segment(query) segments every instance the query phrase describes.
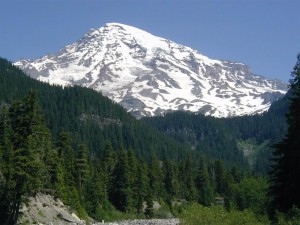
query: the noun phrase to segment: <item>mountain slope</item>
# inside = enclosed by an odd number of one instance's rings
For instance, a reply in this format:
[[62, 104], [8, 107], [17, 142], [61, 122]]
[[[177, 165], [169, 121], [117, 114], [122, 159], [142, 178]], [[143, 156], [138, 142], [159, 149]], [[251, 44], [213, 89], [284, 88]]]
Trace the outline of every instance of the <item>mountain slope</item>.
[[160, 115], [168, 111], [185, 110], [221, 117], [227, 117], [258, 113], [268, 110], [271, 103], [286, 93], [287, 87], [285, 83], [279, 81], [267, 79], [252, 73], [250, 69], [245, 64], [226, 61], [213, 60], [188, 47], [183, 46], [169, 40], [157, 37], [134, 27], [116, 23], [110, 23], [98, 29], [92, 29], [78, 41], [65, 47], [55, 55], [48, 55], [35, 60], [21, 60], [14, 63], [32, 77], [47, 82], [63, 85], [77, 85], [91, 88], [102, 93], [123, 106], [137, 117]]

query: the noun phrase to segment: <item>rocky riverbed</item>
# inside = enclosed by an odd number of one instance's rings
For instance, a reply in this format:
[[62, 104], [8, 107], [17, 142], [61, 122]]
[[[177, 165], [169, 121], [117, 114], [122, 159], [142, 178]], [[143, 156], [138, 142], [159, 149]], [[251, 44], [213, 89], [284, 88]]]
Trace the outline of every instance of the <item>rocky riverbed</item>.
[[148, 220], [131, 220], [123, 221], [108, 223], [97, 223], [94, 225], [177, 225], [179, 224], [179, 220], [177, 219], [152, 219]]

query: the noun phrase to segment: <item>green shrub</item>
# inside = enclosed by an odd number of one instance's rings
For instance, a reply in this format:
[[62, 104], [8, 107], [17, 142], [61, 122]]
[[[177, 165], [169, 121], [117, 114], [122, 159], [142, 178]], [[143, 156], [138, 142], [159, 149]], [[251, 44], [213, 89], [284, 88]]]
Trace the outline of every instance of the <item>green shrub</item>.
[[110, 222], [113, 221], [125, 220], [138, 219], [143, 219], [145, 218], [143, 215], [131, 213], [126, 213], [119, 211], [111, 204], [106, 204], [104, 205], [100, 205], [96, 207], [96, 209], [95, 213], [91, 216], [95, 219], [99, 221], [103, 221], [102, 220]]
[[273, 222], [277, 225], [300, 225], [300, 209], [296, 207], [293, 207], [289, 212], [285, 214], [283, 213], [278, 212], [276, 213], [275, 222]]
[[268, 221], [260, 222], [252, 211], [247, 210], [241, 211], [233, 210], [229, 212], [225, 210], [222, 206], [217, 206], [205, 207], [201, 205], [193, 203], [185, 207], [182, 213], [178, 215], [183, 225], [260, 225], [264, 225], [269, 223]]
[[45, 217], [44, 213], [40, 210], [39, 209], [38, 214], [39, 216], [44, 217]]

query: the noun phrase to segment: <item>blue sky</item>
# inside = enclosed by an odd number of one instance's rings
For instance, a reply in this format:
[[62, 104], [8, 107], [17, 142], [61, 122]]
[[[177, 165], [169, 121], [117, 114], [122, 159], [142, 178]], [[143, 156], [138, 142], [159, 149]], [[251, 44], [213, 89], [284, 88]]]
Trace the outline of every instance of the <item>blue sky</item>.
[[225, 59], [244, 63], [250, 66], [253, 72], [271, 78], [287, 81], [291, 78], [290, 74], [296, 61], [296, 56], [300, 51], [300, 0], [0, 0], [0, 56], [13, 61], [21, 58], [32, 59], [51, 53], [55, 53], [65, 46], [79, 39], [91, 28], [98, 28], [109, 22], [117, 22], [134, 26], [147, 31], [157, 36], [170, 39], [180, 44], [188, 46], [213, 59]]

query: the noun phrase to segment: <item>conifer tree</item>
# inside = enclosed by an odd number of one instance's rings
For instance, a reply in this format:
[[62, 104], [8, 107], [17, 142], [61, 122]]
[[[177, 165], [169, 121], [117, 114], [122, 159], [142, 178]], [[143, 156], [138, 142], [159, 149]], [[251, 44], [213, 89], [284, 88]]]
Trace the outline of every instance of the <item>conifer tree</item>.
[[12, 132], [10, 125], [8, 113], [8, 109], [5, 107], [2, 111], [0, 122], [0, 221], [5, 221], [9, 216], [10, 211], [11, 193], [12, 188], [13, 190], [14, 182], [12, 179], [13, 171], [13, 146], [11, 140], [10, 140]]
[[195, 184], [195, 175], [196, 171], [195, 170], [195, 166], [193, 162], [192, 157], [189, 155], [186, 159], [183, 165], [183, 171], [181, 171], [181, 175], [183, 175], [183, 180], [182, 178], [181, 183], [183, 183], [184, 187], [184, 195], [183, 197], [188, 201], [195, 201], [197, 198], [197, 192]]
[[88, 179], [85, 186], [85, 194], [84, 198], [85, 204], [85, 208], [90, 216], [91, 216], [95, 219], [99, 220], [104, 219], [99, 217], [100, 211], [104, 209], [105, 209], [108, 199], [107, 189], [105, 181], [106, 177], [106, 172], [102, 170], [102, 167], [99, 160], [95, 158], [91, 160], [91, 169], [90, 173], [91, 175]]
[[147, 205], [145, 210], [145, 214], [147, 218], [152, 218], [154, 213], [153, 204], [153, 194], [150, 188], [148, 186], [148, 192], [146, 196], [146, 199], [145, 200]]
[[[7, 113], [4, 113], [3, 128], [1, 132], [5, 134], [1, 141], [2, 143], [7, 142], [3, 147], [10, 152], [8, 155], [11, 159], [6, 159], [5, 169], [2, 171], [7, 171], [6, 185], [7, 206], [8, 216], [3, 220], [3, 224], [15, 224], [18, 218], [20, 205], [28, 195], [37, 191], [45, 184], [43, 179], [46, 175], [43, 160], [45, 155], [51, 146], [51, 137], [48, 128], [46, 127], [42, 112], [37, 102], [36, 93], [32, 91], [21, 101], [14, 102], [10, 108], [7, 117]], [[6, 125], [9, 120], [10, 127], [10, 134], [8, 134], [8, 129]]]
[[112, 182], [113, 182], [112, 178], [115, 165], [115, 154], [113, 151], [112, 145], [111, 142], [107, 141], [105, 144], [104, 151], [101, 160], [101, 177], [100, 175], [103, 185], [103, 190], [107, 199], [110, 194], [113, 189]]
[[85, 144], [81, 143], [78, 146], [78, 151], [76, 159], [76, 163], [77, 177], [79, 190], [81, 190], [83, 189], [83, 185], [84, 183], [87, 179], [89, 169], [88, 158], [88, 150]]
[[280, 211], [286, 212], [294, 206], [300, 207], [300, 150], [300, 100], [300, 53], [297, 57], [297, 62], [292, 73], [292, 78], [290, 81], [290, 86], [292, 94], [290, 101], [289, 111], [287, 115], [288, 130], [284, 139], [279, 143], [274, 146], [273, 159], [274, 164], [270, 174], [271, 182], [269, 193], [272, 199], [271, 207]]
[[204, 156], [200, 156], [199, 162], [199, 166], [197, 175], [196, 182], [199, 191], [198, 198], [198, 202], [203, 205], [206, 206], [210, 206], [213, 200], [212, 188], [211, 187], [208, 173], [206, 164], [205, 163]]
[[137, 174], [136, 185], [135, 183], [136, 189], [136, 194], [135, 192], [136, 198], [136, 207], [137, 211], [139, 214], [143, 213], [143, 209], [144, 205], [143, 204], [146, 199], [148, 193], [149, 187], [149, 181], [148, 174], [147, 170], [148, 170], [146, 163], [142, 161], [139, 165]]
[[58, 156], [61, 160], [62, 166], [62, 171], [64, 175], [64, 181], [65, 185], [70, 186], [75, 186], [75, 154], [72, 146], [73, 142], [71, 134], [67, 132], [61, 132], [59, 135], [57, 144], [56, 145]]
[[138, 201], [138, 197], [136, 193], [138, 192], [138, 188], [136, 184], [137, 184], [138, 180], [138, 164], [137, 160], [135, 156], [135, 154], [132, 148], [129, 148], [127, 155], [128, 156], [129, 174], [130, 182], [129, 187], [130, 185], [133, 194], [132, 196], [134, 204]]
[[56, 149], [51, 148], [45, 155], [44, 160], [45, 165], [46, 169], [46, 187], [52, 189], [57, 190], [60, 194], [63, 189], [65, 185], [64, 182], [64, 173], [61, 160], [58, 156], [58, 153]]
[[166, 160], [164, 164], [165, 166], [165, 174], [164, 181], [166, 190], [170, 198], [176, 197], [178, 196], [179, 188], [179, 183], [177, 177], [176, 169], [174, 163], [168, 160]]
[[152, 198], [158, 198], [163, 196], [165, 192], [165, 190], [163, 180], [163, 171], [161, 167], [160, 162], [157, 158], [155, 154], [152, 154], [150, 160], [149, 171], [150, 187], [152, 191]]
[[113, 190], [110, 197], [114, 205], [120, 210], [124, 212], [131, 212], [133, 207], [133, 195], [130, 177], [130, 171], [128, 161], [127, 153], [124, 148], [120, 148], [122, 149], [118, 152], [118, 158], [113, 175]]
[[224, 195], [227, 189], [227, 185], [226, 181], [225, 170], [222, 161], [216, 159], [214, 167], [215, 174], [216, 190], [218, 194], [223, 195]]
[[107, 141], [105, 144], [104, 150], [101, 161], [102, 167], [102, 169], [106, 172], [108, 176], [111, 176], [115, 165], [115, 154], [114, 154], [112, 145], [110, 141]]

